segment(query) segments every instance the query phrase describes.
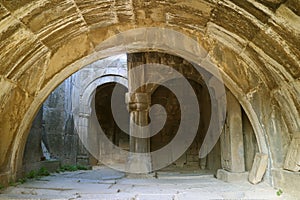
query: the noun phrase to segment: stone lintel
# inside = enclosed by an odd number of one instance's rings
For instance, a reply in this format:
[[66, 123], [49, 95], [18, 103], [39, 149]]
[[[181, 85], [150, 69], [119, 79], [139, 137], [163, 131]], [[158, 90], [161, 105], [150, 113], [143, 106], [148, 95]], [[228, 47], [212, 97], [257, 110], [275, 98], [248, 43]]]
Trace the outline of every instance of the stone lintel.
[[126, 99], [125, 99], [127, 104], [132, 103], [148, 103], [148, 105], [151, 101], [151, 97], [149, 93], [133, 92], [135, 93], [126, 93]]

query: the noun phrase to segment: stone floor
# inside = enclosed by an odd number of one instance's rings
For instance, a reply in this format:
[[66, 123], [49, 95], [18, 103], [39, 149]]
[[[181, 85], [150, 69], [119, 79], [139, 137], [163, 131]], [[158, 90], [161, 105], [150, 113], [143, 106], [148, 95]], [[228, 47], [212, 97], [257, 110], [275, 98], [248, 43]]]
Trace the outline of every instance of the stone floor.
[[160, 172], [154, 177], [150, 176], [141, 178], [134, 176], [125, 177], [125, 174], [103, 167], [96, 170], [84, 171], [68, 172], [57, 174], [31, 181], [25, 183], [14, 187], [10, 187], [0, 193], [0, 199], [69, 199], [67, 200], [88, 199], [115, 200], [208, 200], [218, 200], [225, 199], [238, 200], [238, 199], [259, 200], [296, 199], [289, 196], [283, 192], [282, 196], [277, 196], [276, 190], [264, 183], [254, 186], [247, 182], [233, 183], [226, 183], [213, 178], [213, 175], [201, 174], [192, 173], [194, 174], [167, 172]]

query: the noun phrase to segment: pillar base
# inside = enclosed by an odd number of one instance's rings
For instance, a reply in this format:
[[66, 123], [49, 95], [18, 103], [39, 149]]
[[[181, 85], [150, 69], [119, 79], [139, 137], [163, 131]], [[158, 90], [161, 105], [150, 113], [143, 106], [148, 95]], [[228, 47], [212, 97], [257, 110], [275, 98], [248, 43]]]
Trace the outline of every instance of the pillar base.
[[151, 172], [152, 172], [152, 165], [151, 158], [150, 154], [132, 154], [128, 159], [127, 165], [127, 169], [126, 171], [130, 173], [141, 174], [147, 174]]
[[248, 172], [236, 173], [227, 171], [223, 169], [219, 169], [217, 172], [217, 179], [227, 182], [231, 182], [246, 181], [248, 180]]

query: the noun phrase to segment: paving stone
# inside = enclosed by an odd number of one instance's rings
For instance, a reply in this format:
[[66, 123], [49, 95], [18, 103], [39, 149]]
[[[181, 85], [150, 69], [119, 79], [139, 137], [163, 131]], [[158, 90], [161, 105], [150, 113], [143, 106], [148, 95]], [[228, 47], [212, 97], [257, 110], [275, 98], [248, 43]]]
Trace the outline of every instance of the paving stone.
[[[115, 184], [99, 184], [88, 182], [77, 182], [75, 178], [62, 176], [62, 174], [58, 174], [54, 176], [48, 177], [48, 181], [35, 180], [29, 181], [16, 187], [9, 187], [0, 194], [0, 199], [55, 199], [94, 199], [117, 200], [158, 200], [195, 200], [244, 199], [284, 200], [295, 200], [286, 194], [278, 197], [275, 189], [265, 183], [261, 183], [259, 187], [251, 184], [246, 180], [236, 183], [228, 183], [206, 176], [193, 179], [180, 179], [168, 179], [164, 180], [160, 179], [134, 179], [124, 178], [117, 180]], [[91, 181], [95, 181], [92, 177], [98, 170], [94, 171], [85, 171], [91, 175], [84, 178], [90, 177]], [[78, 172], [70, 172], [68, 175], [78, 176]]]

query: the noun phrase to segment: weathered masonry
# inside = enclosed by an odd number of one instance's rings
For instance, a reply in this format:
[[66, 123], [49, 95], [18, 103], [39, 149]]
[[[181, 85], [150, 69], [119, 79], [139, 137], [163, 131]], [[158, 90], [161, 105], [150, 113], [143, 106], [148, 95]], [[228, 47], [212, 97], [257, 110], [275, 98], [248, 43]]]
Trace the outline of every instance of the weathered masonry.
[[[39, 125], [43, 123], [42, 117], [53, 112], [51, 94], [65, 80], [79, 70], [105, 58], [123, 53], [128, 53], [127, 67], [135, 67], [135, 62], [144, 63], [154, 62], [174, 66], [186, 76], [201, 101], [200, 109], [208, 117], [211, 113], [201, 106], [209, 104], [206, 88], [198, 75], [188, 69], [189, 63], [197, 63], [202, 67], [217, 66], [226, 87], [226, 96], [228, 100], [226, 118], [223, 132], [213, 151], [206, 157], [198, 160], [197, 150], [203, 137], [200, 131], [196, 137], [199, 141], [193, 144], [183, 157], [176, 161], [176, 166], [199, 163], [200, 168], [215, 170], [219, 178], [229, 181], [245, 177], [255, 184], [263, 177], [268, 183], [291, 192], [296, 192], [299, 184], [300, 144], [300, 2], [296, 0], [229, 0], [151, 1], [124, 0], [106, 1], [60, 0], [56, 1], [44, 0], [28, 0], [14, 1], [0, 0], [0, 184], [6, 184], [12, 180], [16, 180], [22, 170], [23, 160], [36, 159], [23, 157], [27, 140], [32, 126], [32, 132], [40, 132]], [[105, 77], [93, 77], [86, 83], [84, 96], [105, 99], [105, 93], [109, 94], [114, 84], [124, 85], [124, 93], [130, 94], [126, 101], [130, 109], [129, 117], [137, 119], [141, 125], [147, 124], [147, 107], [157, 102], [166, 107], [169, 121], [159, 134], [150, 139], [132, 139], [123, 134], [112, 125], [105, 127], [109, 138], [126, 150], [144, 152], [159, 149], [171, 140], [179, 114], [174, 111], [177, 105], [176, 100], [166, 88], [159, 86], [147, 98], [145, 88], [138, 91], [130, 91], [130, 78], [125, 71], [111, 71]], [[68, 163], [80, 161], [85, 162], [90, 156], [82, 146], [73, 130], [73, 125], [80, 121], [80, 131], [89, 131], [95, 128], [87, 119], [90, 113], [100, 116], [105, 100], [99, 103], [93, 113], [89, 109], [92, 98], [80, 102], [83, 106], [77, 111], [63, 105], [65, 112], [61, 119], [61, 126], [54, 127], [50, 124], [44, 124], [51, 133], [46, 136], [45, 144], [51, 153], [51, 144], [59, 134], [54, 128], [63, 130], [66, 144], [77, 144], [68, 148], [71, 154], [57, 155]], [[192, 45], [189, 40], [183, 39], [181, 34], [195, 41], [202, 50]], [[65, 82], [62, 91], [67, 95], [69, 86], [75, 84]], [[206, 130], [208, 122], [200, 122], [200, 130]], [[46, 102], [47, 109], [40, 108], [50, 94], [50, 98]], [[143, 105], [139, 110], [133, 104]], [[39, 136], [36, 140], [44, 140], [43, 136]], [[37, 151], [35, 156], [39, 156], [43, 153]], [[152, 159], [144, 157], [145, 162]], [[167, 102], [163, 94], [168, 96]]]

